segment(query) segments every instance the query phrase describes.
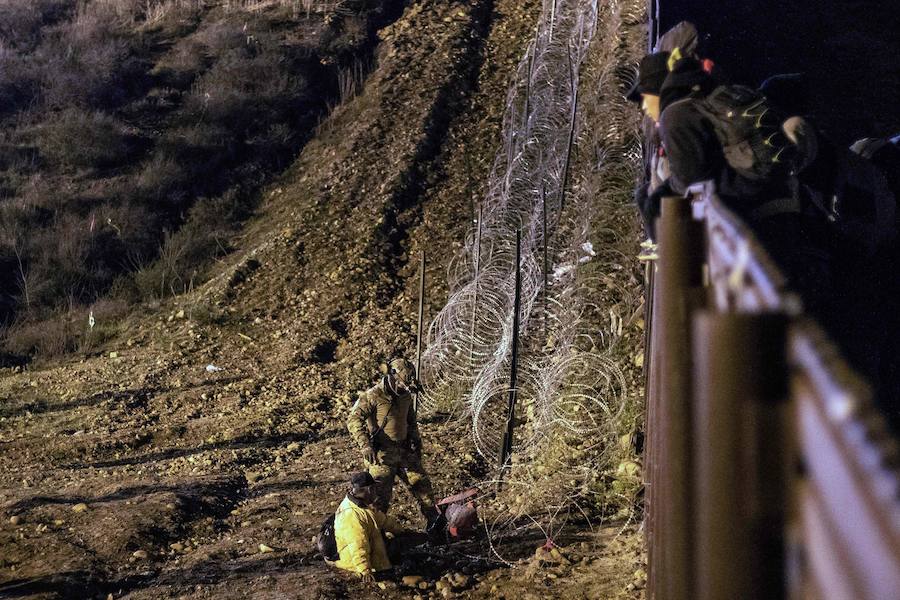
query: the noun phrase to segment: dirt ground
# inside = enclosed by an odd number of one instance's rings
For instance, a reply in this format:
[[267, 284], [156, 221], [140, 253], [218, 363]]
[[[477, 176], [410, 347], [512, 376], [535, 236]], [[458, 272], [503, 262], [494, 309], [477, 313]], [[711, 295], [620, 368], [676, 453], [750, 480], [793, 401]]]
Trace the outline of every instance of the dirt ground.
[[[0, 598], [339, 598], [344, 597], [641, 598], [645, 575], [641, 533], [633, 521], [571, 525], [556, 538], [559, 553], [535, 552], [547, 539], [528, 527], [502, 541], [497, 558], [483, 539], [447, 547], [422, 546], [412, 551], [406, 571], [411, 578], [369, 586], [330, 568], [317, 556], [311, 539], [345, 492], [348, 474], [362, 465], [342, 422], [356, 392], [370, 386], [389, 357], [415, 348], [416, 253], [426, 247], [432, 257], [427, 315], [435, 315], [446, 295], [444, 276], [448, 257], [460, 244], [472, 203], [493, 159], [509, 77], [534, 26], [540, 4], [535, 0], [420, 1], [412, 4], [401, 19], [383, 31], [378, 64], [359, 96], [338, 108], [288, 171], [265, 192], [266, 198], [235, 253], [207, 286], [173, 302], [147, 306], [131, 317], [122, 336], [95, 353], [28, 369], [5, 369], [0, 380]], [[466, 421], [433, 414], [422, 422], [425, 463], [440, 494], [456, 492], [484, 474], [486, 466], [474, 450]], [[407, 491], [396, 495], [396, 514], [411, 526], [422, 525]]]

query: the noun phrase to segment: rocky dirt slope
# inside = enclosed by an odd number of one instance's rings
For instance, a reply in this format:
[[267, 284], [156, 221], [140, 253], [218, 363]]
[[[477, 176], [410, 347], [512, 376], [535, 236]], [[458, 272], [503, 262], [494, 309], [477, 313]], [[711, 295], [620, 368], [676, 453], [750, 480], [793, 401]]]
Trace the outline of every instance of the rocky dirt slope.
[[[342, 423], [355, 392], [369, 386], [390, 356], [414, 350], [416, 253], [424, 248], [433, 256], [427, 312], [434, 315], [445, 296], [442, 272], [468, 225], [471, 202], [493, 158], [510, 68], [519, 60], [540, 8], [536, 0], [421, 1], [412, 4], [401, 19], [383, 32], [378, 65], [359, 96], [339, 107], [291, 168], [267, 190], [258, 216], [245, 231], [240, 251], [226, 261], [209, 285], [172, 303], [149, 306], [132, 317], [123, 335], [99, 353], [24, 371], [4, 371], [0, 387], [0, 596], [22, 598], [179, 598], [408, 597], [413, 596], [637, 598], [643, 581], [640, 538], [632, 526], [572, 527], [558, 538], [563, 554], [534, 555], [545, 538], [527, 530], [503, 547], [512, 569], [478, 545], [418, 552], [413, 557], [423, 578], [368, 587], [317, 560], [310, 538], [344, 492], [347, 474], [362, 466]], [[425, 460], [439, 492], [452, 493], [484, 473], [486, 466], [474, 452], [466, 423], [435, 415], [424, 422]], [[412, 525], [420, 525], [407, 493], [397, 494], [397, 512]]]

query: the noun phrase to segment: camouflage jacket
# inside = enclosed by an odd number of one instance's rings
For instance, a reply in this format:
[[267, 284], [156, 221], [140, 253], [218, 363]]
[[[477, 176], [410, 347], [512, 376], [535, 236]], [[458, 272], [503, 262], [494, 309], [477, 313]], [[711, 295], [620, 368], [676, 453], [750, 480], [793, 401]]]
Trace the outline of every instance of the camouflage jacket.
[[376, 446], [379, 439], [402, 443], [411, 440], [418, 443], [420, 439], [415, 414], [413, 410], [413, 396], [409, 393], [394, 396], [387, 390], [386, 376], [376, 385], [360, 394], [358, 400], [351, 409], [347, 422], [349, 432], [360, 448], [366, 448], [370, 441], [370, 437], [384, 423], [383, 429], [374, 440]]

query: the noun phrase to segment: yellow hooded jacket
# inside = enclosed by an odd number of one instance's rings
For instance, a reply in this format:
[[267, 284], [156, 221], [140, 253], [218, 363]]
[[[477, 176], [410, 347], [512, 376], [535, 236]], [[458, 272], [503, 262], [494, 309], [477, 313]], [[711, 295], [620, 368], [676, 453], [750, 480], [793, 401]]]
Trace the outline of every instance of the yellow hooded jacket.
[[360, 507], [348, 497], [344, 498], [336, 512], [334, 528], [339, 557], [334, 566], [359, 574], [390, 569], [391, 565], [381, 531], [399, 533], [403, 527], [393, 518], [372, 507]]

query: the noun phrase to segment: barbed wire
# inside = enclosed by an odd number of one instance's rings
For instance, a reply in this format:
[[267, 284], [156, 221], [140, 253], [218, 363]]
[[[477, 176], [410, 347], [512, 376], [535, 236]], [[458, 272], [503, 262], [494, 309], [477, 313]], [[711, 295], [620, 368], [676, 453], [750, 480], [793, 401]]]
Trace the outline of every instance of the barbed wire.
[[[628, 142], [634, 123], [621, 101], [598, 118], [597, 111], [583, 110], [578, 94], [581, 71], [601, 19], [597, 0], [545, 0], [534, 39], [519, 64], [506, 100], [501, 143], [479, 211], [480, 215], [448, 269], [450, 299], [429, 326], [420, 376], [426, 389], [420, 398], [420, 411], [465, 410], [471, 418], [473, 442], [480, 455], [498, 465], [507, 420], [516, 284], [516, 232], [521, 229], [521, 295], [516, 424], [512, 461], [503, 477], [511, 498], [502, 514], [492, 515], [488, 528], [492, 553], [502, 560], [496, 541], [524, 522], [543, 522], [542, 529], [553, 532], [552, 522], [562, 514], [586, 514], [593, 492], [585, 485], [608, 467], [626, 406], [627, 379], [611, 354], [627, 317], [597, 303], [596, 290], [622, 285], [590, 266], [593, 261], [623, 264], [631, 258], [617, 255], [614, 248], [594, 248], [589, 239], [598, 204], [597, 178], [619, 191], [631, 189], [636, 156]], [[595, 74], [602, 88], [616, 90], [615, 71], [623, 57], [619, 41], [623, 21], [641, 14], [641, 0], [604, 3], [605, 23], [600, 72]], [[573, 148], [594, 149], [590, 174], [575, 173]], [[563, 487], [534, 485], [541, 478], [563, 483]], [[500, 479], [500, 472], [483, 483], [492, 486]], [[626, 298], [631, 291], [617, 288], [616, 295]], [[587, 104], [603, 102], [602, 98], [589, 98]]]

